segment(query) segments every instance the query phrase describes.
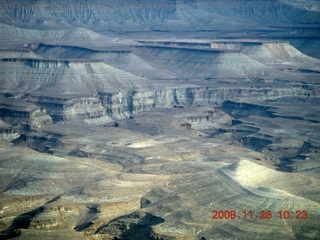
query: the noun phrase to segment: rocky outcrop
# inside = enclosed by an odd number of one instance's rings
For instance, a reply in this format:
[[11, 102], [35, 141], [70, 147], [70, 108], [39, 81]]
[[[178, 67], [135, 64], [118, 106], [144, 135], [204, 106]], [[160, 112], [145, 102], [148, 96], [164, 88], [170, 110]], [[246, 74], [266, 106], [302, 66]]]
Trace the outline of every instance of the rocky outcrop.
[[106, 116], [106, 109], [102, 106], [100, 101], [96, 98], [92, 97], [84, 97], [72, 98], [54, 97], [34, 96], [30, 96], [29, 99], [31, 101], [45, 109], [52, 118], [54, 122], [62, 121], [81, 120], [85, 120], [93, 122], [100, 122], [104, 123], [112, 121], [111, 119]]
[[4, 62], [13, 62], [11, 63], [21, 62], [26, 65], [32, 68], [40, 69], [43, 68], [57, 68], [63, 66], [70, 66], [70, 62], [69, 61], [59, 60], [51, 60], [43, 59], [43, 60], [27, 58], [5, 58], [1, 60]]
[[[52, 121], [51, 117], [47, 114], [46, 110], [30, 103], [26, 102], [22, 100], [8, 99], [0, 99], [0, 114], [1, 118], [7, 122], [9, 122], [13, 125], [21, 125], [26, 131], [37, 129], [49, 124], [53, 122]], [[7, 130], [6, 134], [11, 134], [13, 137], [16, 133]]]
[[288, 96], [305, 96], [312, 92], [306, 89], [302, 86], [273, 88], [265, 87], [258, 88], [254, 87], [231, 88], [229, 87], [211, 87], [179, 88], [156, 90], [149, 90], [132, 92], [100, 93], [95, 97], [76, 97], [72, 98], [35, 96], [28, 96], [29, 100], [45, 109], [52, 118], [54, 122], [62, 121], [83, 120], [99, 123], [107, 123], [117, 119], [128, 118], [133, 115], [143, 111], [147, 111], [156, 108], [170, 108], [179, 107], [202, 106], [219, 106], [226, 100], [242, 101], [261, 100], [270, 100]]
[[[106, 124], [118, 119], [128, 118], [137, 113], [156, 108], [165, 108], [199, 106], [219, 106], [226, 100], [238, 101], [265, 100], [270, 100], [288, 96], [317, 96], [318, 86], [312, 83], [316, 77], [301, 73], [295, 74], [289, 70], [283, 71], [264, 65], [271, 58], [280, 61], [292, 62], [298, 59], [314, 66], [318, 65], [318, 60], [307, 57], [292, 47], [286, 42], [275, 42], [247, 41], [240, 43], [229, 41], [222, 41], [211, 47], [227, 50], [223, 52], [211, 51], [188, 46], [168, 48], [154, 47], [135, 48], [131, 51], [98, 51], [81, 49], [81, 54], [72, 56], [68, 59], [4, 58], [0, 63], [4, 70], [0, 74], [3, 96], [13, 96], [17, 93], [10, 93], [17, 90], [22, 98], [19, 104], [24, 105], [23, 109], [11, 107], [5, 107], [2, 111], [2, 116], [20, 119], [39, 119], [27, 128], [30, 129], [40, 127], [50, 121], [46, 116], [40, 116], [43, 109], [47, 111], [42, 114], [48, 114], [54, 122], [80, 120], [92, 124]], [[45, 55], [50, 54], [51, 50], [57, 51], [60, 47], [49, 47], [43, 46], [37, 49]], [[65, 47], [63, 53], [60, 57], [73, 52], [72, 48]], [[192, 78], [179, 80], [174, 74]], [[159, 71], [160, 75], [152, 77], [154, 71]], [[140, 70], [146, 77], [137, 76]], [[173, 43], [160, 40], [159, 44]], [[89, 59], [77, 59], [80, 55]], [[140, 69], [134, 64], [139, 62]], [[180, 42], [185, 45], [190, 42]], [[104, 60], [93, 59], [99, 57]], [[237, 49], [240, 45], [241, 50]]]
[[[46, 96], [30, 95], [27, 99], [37, 105], [46, 110], [55, 122], [59, 121], [104, 119], [104, 122], [109, 122], [113, 119], [120, 119], [127, 118], [142, 111], [146, 111], [155, 108], [172, 108], [176, 106], [188, 107], [193, 106], [209, 106], [207, 105], [219, 106], [226, 100], [242, 101], [259, 100], [269, 100], [289, 96], [306, 96], [314, 94], [314, 89], [309, 86], [296, 84], [295, 86], [261, 87], [229, 87], [231, 86], [219, 87], [171, 88], [156, 90], [145, 90], [130, 92], [122, 91], [114, 93], [100, 93], [95, 97], [52, 97]], [[34, 119], [39, 119], [39, 114], [35, 111], [31, 114], [27, 111], [12, 111], [4, 108], [1, 115], [22, 118], [29, 118], [33, 116]]]
[[219, 129], [224, 127], [225, 126], [231, 126], [232, 124], [232, 120], [231, 116], [222, 111], [220, 107], [216, 108], [209, 109], [203, 108], [196, 108], [192, 111], [189, 113], [182, 114], [178, 116], [179, 119], [182, 127], [186, 127], [188, 130], [192, 129], [201, 130], [199, 131], [204, 130]]
[[[182, 106], [187, 107], [192, 106], [213, 105], [218, 106], [224, 101], [233, 99], [234, 100], [249, 101], [254, 99], [259, 100], [275, 99], [280, 97], [306, 95], [310, 92], [298, 86], [293, 88], [292, 87], [288, 88], [281, 87], [277, 88], [258, 88], [254, 87], [242, 88], [219, 87], [189, 88], [179, 88], [150, 91], [146, 91], [134, 92], [132, 98], [128, 98], [129, 102], [132, 101], [131, 108], [127, 108], [129, 112], [132, 108], [132, 113], [136, 114], [136, 113], [154, 108], [171, 108], [175, 106]], [[125, 99], [121, 100], [125, 102]]]
[[5, 121], [0, 120], [0, 141], [11, 141], [19, 137], [20, 136], [17, 130], [13, 128], [7, 123], [3, 122]]
[[[0, 238], [12, 238], [21, 234], [21, 239], [180, 239], [302, 239], [320, 236], [319, 173], [319, 89], [320, 60], [305, 55], [318, 56], [319, 14], [317, 7], [301, 7], [307, 3], [296, 0], [206, 0], [27, 0], [22, 3], [16, 0], [1, 0], [0, 5]], [[294, 219], [294, 211], [303, 210], [309, 219]], [[276, 217], [282, 211], [291, 214], [292, 220], [282, 220]], [[266, 209], [272, 212], [274, 218], [264, 222]], [[212, 215], [216, 210], [220, 216], [216, 221]], [[249, 208], [254, 216], [249, 219]]]

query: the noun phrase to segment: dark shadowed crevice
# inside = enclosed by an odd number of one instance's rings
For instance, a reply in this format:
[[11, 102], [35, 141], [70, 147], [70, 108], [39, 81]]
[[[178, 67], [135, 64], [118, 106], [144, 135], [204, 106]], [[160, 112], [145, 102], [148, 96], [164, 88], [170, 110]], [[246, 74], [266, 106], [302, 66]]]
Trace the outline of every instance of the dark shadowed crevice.
[[152, 227], [156, 225], [164, 222], [165, 220], [159, 217], [157, 217], [149, 213], [139, 212], [134, 212], [130, 214], [122, 216], [113, 220], [107, 224], [102, 226], [97, 229], [96, 234], [109, 234], [115, 236], [114, 240], [115, 239], [125, 239], [132, 240], [136, 239], [147, 240], [151, 240], [158, 239], [154, 235], [153, 230], [152, 232]]

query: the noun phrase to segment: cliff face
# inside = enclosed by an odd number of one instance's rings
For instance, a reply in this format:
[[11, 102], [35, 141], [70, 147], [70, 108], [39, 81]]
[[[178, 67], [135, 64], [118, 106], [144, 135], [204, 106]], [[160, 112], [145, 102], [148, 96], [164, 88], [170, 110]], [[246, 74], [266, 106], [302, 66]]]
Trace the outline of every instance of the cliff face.
[[291, 88], [280, 88], [276, 89], [272, 88], [239, 88], [232, 89], [228, 88], [213, 88], [207, 87], [205, 88], [183, 88], [167, 89], [155, 91], [147, 91], [135, 92], [132, 97], [132, 99], [128, 98], [124, 99], [125, 98], [118, 98], [118, 101], [124, 101], [123, 106], [128, 106], [127, 111], [135, 114], [139, 112], [149, 110], [155, 108], [172, 108], [176, 106], [188, 107], [193, 106], [207, 106], [209, 105], [220, 106], [224, 101], [232, 99], [236, 101], [249, 101], [270, 100], [288, 96], [306, 96], [309, 92], [301, 87]]
[[[51, 117], [47, 114], [46, 110], [35, 105], [25, 101], [26, 100], [10, 99], [0, 98], [1, 105], [0, 106], [0, 118], [8, 122], [13, 126], [17, 126], [18, 125], [22, 127], [23, 131], [37, 130], [47, 125], [52, 123]], [[5, 126], [2, 134], [6, 134], [6, 138], [11, 139], [9, 138], [17, 135], [17, 131], [22, 129], [12, 129]]]
[[62, 121], [85, 120], [89, 123], [95, 123], [100, 124], [110, 122], [116, 120], [127, 118], [140, 112], [150, 110], [156, 108], [168, 108], [181, 107], [186, 108], [196, 106], [220, 106], [225, 100], [242, 101], [249, 101], [271, 100], [288, 96], [305, 96], [310, 95], [310, 91], [305, 89], [305, 86], [287, 87], [279, 87], [277, 88], [258, 88], [254, 87], [240, 88], [218, 87], [188, 88], [178, 88], [157, 90], [111, 93], [99, 93], [97, 97], [92, 97], [88, 98], [80, 97], [69, 99], [46, 97], [40, 97], [34, 96], [27, 98], [31, 101], [45, 109], [55, 122]]
[[[317, 8], [309, 9], [301, 4], [298, 6], [294, 4], [288, 4], [284, 1], [260, 1], [256, 0], [252, 1], [215, 1], [197, 0], [187, 1], [167, 0], [157, 1], [145, 0], [141, 1], [135, 0], [108, 1], [108, 3], [100, 0], [90, 1], [71, 1], [67, 2], [59, 0], [52, 0], [48, 1], [33, 1], [26, 4], [21, 4], [16, 1], [2, 1], [0, 8], [2, 15], [8, 20], [15, 20], [17, 24], [27, 24], [39, 19], [46, 19], [38, 22], [43, 27], [59, 19], [62, 24], [67, 25], [71, 22], [75, 22], [91, 26], [96, 22], [99, 26], [112, 22], [114, 27], [122, 23], [126, 29], [128, 27], [141, 29], [149, 27], [168, 28], [170, 21], [175, 22], [179, 25], [170, 27], [191, 27], [195, 29], [200, 27], [210, 29], [218, 26], [203, 26], [207, 22], [220, 22], [223, 17], [230, 17], [229, 21], [229, 25], [234, 25], [236, 20], [247, 23], [251, 20], [254, 20], [271, 24], [277, 22], [298, 23], [315, 22], [317, 19]], [[46, 8], [48, 11], [41, 11]], [[315, 2], [314, 6], [318, 6]]]
[[[293, 47], [287, 42], [280, 42], [246, 41], [242, 42], [226, 41], [209, 41], [205, 42], [189, 41], [184, 42], [166, 41], [145, 41], [138, 44], [148, 44], [143, 47], [132, 47], [128, 50], [113, 50], [107, 51], [68, 47], [61, 47], [45, 45], [37, 46], [34, 51], [45, 59], [25, 58], [3, 58], [0, 63], [3, 70], [0, 74], [1, 92], [6, 93], [19, 94], [23, 101], [29, 101], [45, 109], [54, 122], [62, 121], [83, 120], [89, 123], [102, 124], [118, 119], [128, 118], [138, 112], [150, 110], [156, 108], [165, 108], [199, 106], [219, 106], [226, 100], [240, 101], [267, 100], [275, 99], [287, 96], [317, 96], [319, 87], [315, 84], [319, 67], [319, 60], [306, 56]], [[54, 51], [56, 59], [47, 59]], [[62, 59], [68, 55], [69, 59]]]
[[54, 122], [65, 121], [83, 120], [100, 122], [104, 123], [112, 120], [106, 116], [106, 109], [103, 107], [98, 99], [91, 97], [78, 97], [73, 99], [71, 98], [53, 97], [33, 96], [29, 96], [27, 100], [36, 104], [42, 108], [51, 116]]
[[[21, 239], [203, 239], [308, 239], [320, 236], [319, 174], [320, 144], [320, 105], [319, 14], [319, 0], [77, 0], [0, 0], [0, 238], [11, 238], [21, 234]], [[278, 219], [280, 213], [288, 214], [293, 219]]]
[[32, 42], [36, 42], [83, 46], [90, 45], [104, 47], [106, 42], [113, 45], [128, 43], [128, 35], [121, 33], [127, 33], [141, 39], [141, 32], [147, 33], [147, 35], [161, 38], [165, 36], [175, 37], [175, 30], [195, 38], [201, 36], [212, 38], [211, 31], [215, 31], [214, 37], [222, 38], [249, 37], [264, 37], [267, 31], [268, 37], [285, 38], [297, 38], [313, 45], [319, 25], [319, 2], [315, 1], [310, 2], [274, 1], [246, 0], [236, 1], [211, 1], [205, 0], [183, 1], [173, 0], [153, 1], [149, 0], [137, 1], [126, 0], [105, 2], [101, 0], [87, 1], [64, 1], [58, 0], [42, 1], [29, 1], [23, 4], [17, 0], [11, 1], [3, 0], [0, 4], [0, 42], [4, 45], [22, 44]]

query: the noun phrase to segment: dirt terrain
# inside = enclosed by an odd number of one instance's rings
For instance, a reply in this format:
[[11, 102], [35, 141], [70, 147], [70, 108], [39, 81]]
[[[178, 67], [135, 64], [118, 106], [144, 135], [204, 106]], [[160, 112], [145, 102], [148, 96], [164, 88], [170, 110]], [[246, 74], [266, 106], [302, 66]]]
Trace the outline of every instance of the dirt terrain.
[[161, 0], [81, 1], [40, 0], [36, 1], [0, 1], [0, 239], [198, 239], [320, 239], [320, 97], [319, 2], [293, 0], [251, 1]]

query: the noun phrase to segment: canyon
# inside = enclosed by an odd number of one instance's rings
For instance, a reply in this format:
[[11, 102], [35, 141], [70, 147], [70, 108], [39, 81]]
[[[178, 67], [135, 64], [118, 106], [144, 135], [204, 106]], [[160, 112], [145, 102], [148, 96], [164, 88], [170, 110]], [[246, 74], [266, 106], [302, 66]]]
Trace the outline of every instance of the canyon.
[[[251, 1], [161, 0], [82, 1], [38, 0], [21, 3], [17, 1], [1, 1], [0, 7], [0, 239], [195, 239], [320, 239], [320, 138], [320, 100], [319, 1], [280, 0]], [[236, 211], [234, 218], [222, 217], [214, 218], [214, 211]], [[286, 211], [291, 215], [287, 218], [279, 214]]]

